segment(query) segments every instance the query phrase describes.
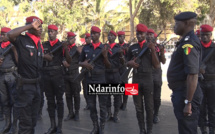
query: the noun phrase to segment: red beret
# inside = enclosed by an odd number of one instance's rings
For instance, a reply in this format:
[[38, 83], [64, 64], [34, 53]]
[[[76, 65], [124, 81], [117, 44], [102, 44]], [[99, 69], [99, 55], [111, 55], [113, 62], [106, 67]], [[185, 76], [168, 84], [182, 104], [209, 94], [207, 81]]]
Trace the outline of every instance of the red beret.
[[157, 35], [158, 34], [154, 33], [154, 37], [157, 37]]
[[1, 33], [2, 32], [6, 33], [10, 31], [11, 29], [7, 27], [2, 27], [1, 29]]
[[67, 37], [71, 37], [76, 36], [73, 32], [68, 32], [67, 35]]
[[86, 39], [87, 37], [91, 37], [91, 34], [87, 33], [85, 35]]
[[123, 35], [125, 35], [125, 32], [123, 31], [119, 31], [118, 34], [118, 36]]
[[201, 25], [200, 28], [201, 32], [212, 32], [213, 31], [213, 27], [210, 27], [212, 26], [205, 24], [207, 25]]
[[52, 29], [57, 31], [58, 29], [59, 28], [55, 25], [48, 25], [48, 29]]
[[200, 30], [196, 30], [195, 34], [198, 35], [200, 35]]
[[117, 36], [117, 34], [113, 31], [112, 30], [108, 33], [114, 34], [112, 35]]
[[91, 28], [91, 32], [95, 32], [100, 33], [101, 31], [101, 29], [95, 26], [92, 26]]
[[146, 25], [142, 24], [138, 24], [136, 27], [136, 31], [141, 32], [147, 32], [147, 28], [148, 29]]
[[26, 23], [32, 23], [34, 20], [39, 19], [42, 25], [43, 23], [43, 21], [39, 18], [35, 16], [31, 16], [26, 18]]
[[153, 29], [149, 29], [148, 28], [147, 33], [151, 33], [155, 34], [154, 30]]

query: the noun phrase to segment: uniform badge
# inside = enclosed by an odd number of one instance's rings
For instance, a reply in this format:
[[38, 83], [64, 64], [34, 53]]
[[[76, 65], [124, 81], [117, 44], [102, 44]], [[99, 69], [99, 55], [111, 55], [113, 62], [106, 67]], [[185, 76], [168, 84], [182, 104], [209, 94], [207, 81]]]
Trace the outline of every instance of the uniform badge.
[[188, 41], [190, 37], [191, 36], [186, 36], [184, 40], [184, 41]]
[[184, 49], [184, 53], [187, 55], [189, 55], [189, 52], [190, 54], [192, 47], [193, 49], [193, 45], [189, 44], [186, 44], [181, 47]]

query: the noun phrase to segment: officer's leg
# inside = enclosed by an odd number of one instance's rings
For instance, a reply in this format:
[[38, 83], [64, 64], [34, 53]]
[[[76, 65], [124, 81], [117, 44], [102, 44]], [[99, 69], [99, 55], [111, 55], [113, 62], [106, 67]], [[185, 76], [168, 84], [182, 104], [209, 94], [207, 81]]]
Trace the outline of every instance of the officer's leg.
[[161, 89], [162, 81], [154, 81], [154, 90], [153, 94], [154, 102], [154, 116], [153, 121], [154, 123], [158, 123], [160, 120], [158, 116], [159, 109], [161, 104]]
[[65, 85], [64, 87], [64, 81], [63, 76], [59, 75], [60, 76], [55, 77], [52, 84], [54, 85], [54, 87], [57, 103], [57, 109], [58, 121], [57, 130], [57, 134], [61, 134], [62, 132], [62, 123], [64, 111], [64, 106], [63, 97]]
[[110, 120], [112, 116], [111, 107], [111, 95], [108, 95], [107, 98], [107, 114], [106, 121]]
[[88, 97], [87, 91], [87, 87], [86, 80], [84, 78], [82, 81], [83, 92], [86, 103], [86, 108], [85, 106], [84, 110], [89, 110]]
[[107, 97], [109, 96], [105, 95], [98, 95], [99, 102], [100, 112], [100, 133], [103, 134], [104, 132], [105, 123], [107, 114], [106, 112], [107, 110]]
[[[33, 112], [35, 109], [34, 110], [32, 106], [33, 104], [33, 100], [35, 96], [36, 88], [36, 86], [32, 84], [25, 84], [19, 88], [17, 92], [17, 101], [15, 103], [15, 109], [17, 109], [19, 122], [19, 134], [33, 134], [34, 130], [34, 125], [32, 121], [33, 121], [32, 114], [33, 116]], [[37, 109], [36, 111], [38, 112]]]
[[118, 117], [119, 111], [121, 104], [120, 98], [121, 100], [121, 95], [113, 95], [114, 97], [114, 114], [113, 118], [114, 122], [117, 122], [115, 123], [119, 122], [119, 118]]
[[[140, 132], [140, 134], [144, 134], [146, 133], [145, 126], [144, 115], [143, 100], [143, 95], [141, 91], [140, 93], [140, 90], [139, 91], [138, 95], [133, 95], [133, 101], [135, 106], [137, 119], [138, 121]], [[140, 89], [142, 88], [140, 88], [141, 84], [139, 84], [139, 89]]]
[[91, 130], [91, 134], [95, 134], [99, 132], [98, 118], [96, 106], [96, 95], [88, 95], [88, 99], [90, 110], [90, 115], [92, 122], [93, 120], [93, 125], [94, 127], [92, 131]]
[[79, 83], [73, 83], [71, 84], [75, 86], [73, 86], [73, 91], [74, 95], [72, 96], [74, 96], [74, 100], [75, 114], [75, 119], [74, 117], [75, 121], [78, 121], [79, 120], [79, 116], [80, 104], [80, 92], [81, 88]]
[[214, 100], [215, 92], [215, 83], [214, 83], [215, 81], [211, 81], [207, 83], [207, 88], [205, 92], [205, 94], [207, 98], [208, 115], [209, 123], [209, 134], [215, 134], [215, 102], [214, 104], [215, 98]]
[[40, 89], [41, 93], [40, 97], [41, 95], [41, 101], [39, 111], [38, 120], [41, 120], [42, 118], [42, 111], [44, 104], [44, 80], [42, 75], [39, 85], [40, 83]]
[[[39, 82], [36, 86], [34, 94], [34, 97], [32, 101], [32, 107], [31, 105], [32, 111], [32, 121], [33, 129], [36, 125], [38, 116], [40, 108], [41, 100], [41, 93], [39, 84]], [[33, 132], [34, 134], [34, 129]]]
[[71, 84], [69, 80], [65, 80], [65, 92], [67, 105], [69, 112], [68, 116], [63, 120], [65, 121], [72, 120], [70, 119], [74, 118], [73, 104], [72, 95], [72, 88], [74, 88]]
[[[154, 102], [153, 101], [153, 86], [148, 84], [147, 84], [146, 85], [145, 84], [143, 88], [144, 100], [146, 113], [147, 129], [147, 134], [151, 134], [152, 133], [153, 121], [153, 111], [154, 105], [153, 107]], [[140, 89], [141, 91], [141, 88]]]
[[179, 134], [197, 134], [198, 117], [199, 115], [199, 106], [195, 103], [198, 102], [200, 98], [197, 98], [195, 101], [193, 97], [192, 108], [192, 115], [190, 116], [184, 116], [183, 110], [185, 106], [184, 102], [185, 98], [186, 91], [173, 91], [172, 100], [173, 105], [174, 109], [174, 112], [178, 122], [178, 128]]
[[5, 79], [1, 79], [0, 84], [1, 89], [0, 90], [1, 96], [1, 100], [3, 107], [3, 111], [5, 118], [5, 124], [3, 128], [0, 132], [0, 133], [4, 133], [8, 132], [11, 126], [11, 108], [10, 99], [9, 95], [10, 97], [8, 86], [6, 85], [10, 84], [7, 82], [9, 82], [8, 78], [9, 79], [7, 75], [6, 74], [2, 74], [4, 75], [0, 77], [2, 77]]
[[55, 111], [56, 111], [55, 98], [54, 90], [50, 79], [53, 79], [48, 77], [50, 76], [44, 76], [44, 84], [45, 82], [44, 86], [46, 98], [47, 99], [48, 111], [50, 119], [51, 126], [46, 133], [46, 134], [50, 134], [56, 132], [56, 126]]

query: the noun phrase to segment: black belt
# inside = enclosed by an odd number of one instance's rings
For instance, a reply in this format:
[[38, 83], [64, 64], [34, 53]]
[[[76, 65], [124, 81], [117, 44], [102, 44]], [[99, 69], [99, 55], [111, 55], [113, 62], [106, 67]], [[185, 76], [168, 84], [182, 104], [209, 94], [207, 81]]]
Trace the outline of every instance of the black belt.
[[174, 90], [175, 89], [182, 86], [186, 86], [186, 81], [179, 81], [177, 82], [169, 83], [168, 85], [170, 89]]
[[61, 69], [63, 67], [61, 66], [52, 66], [50, 67], [43, 67], [43, 70], [50, 70]]
[[215, 80], [215, 74], [204, 74], [203, 77], [204, 75], [204, 80]]
[[66, 75], [67, 74], [74, 74], [79, 72], [78, 68], [73, 69], [65, 68]]
[[96, 70], [91, 70], [93, 71], [89, 72], [95, 75], [100, 74], [104, 74], [105, 72], [105, 70], [99, 69], [94, 69]]
[[17, 79], [17, 83], [20, 85], [21, 84], [34, 84], [39, 83], [41, 77], [36, 78], [32, 79], [22, 78], [19, 74], [13, 73], [13, 74], [16, 78]]
[[107, 69], [104, 71], [111, 73], [119, 72], [119, 69]]
[[6, 73], [16, 71], [17, 69], [17, 67], [16, 67], [12, 66], [14, 67], [8, 68], [4, 69], [6, 68], [0, 68], [0, 72]]

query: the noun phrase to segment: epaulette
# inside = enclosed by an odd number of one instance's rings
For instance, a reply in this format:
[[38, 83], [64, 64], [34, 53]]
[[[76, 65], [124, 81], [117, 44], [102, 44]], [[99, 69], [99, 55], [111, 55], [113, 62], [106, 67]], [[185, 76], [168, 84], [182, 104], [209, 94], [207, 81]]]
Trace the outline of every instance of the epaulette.
[[189, 41], [190, 40], [190, 36], [186, 36], [184, 40], [185, 41]]

